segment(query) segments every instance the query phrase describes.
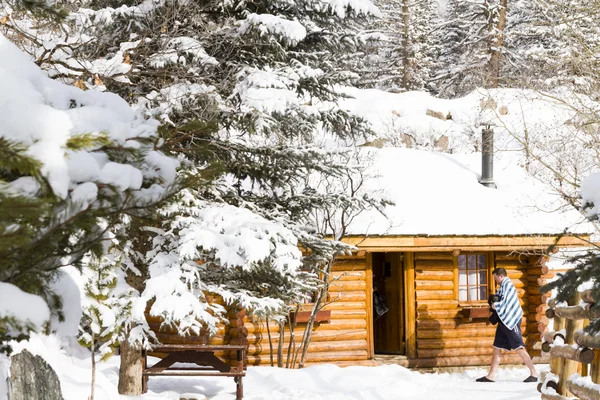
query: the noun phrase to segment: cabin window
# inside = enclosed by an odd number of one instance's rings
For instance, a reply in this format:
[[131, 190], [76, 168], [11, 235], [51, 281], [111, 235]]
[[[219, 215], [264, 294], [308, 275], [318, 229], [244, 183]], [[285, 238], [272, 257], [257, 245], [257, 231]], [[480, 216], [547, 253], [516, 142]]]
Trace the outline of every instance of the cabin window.
[[470, 301], [483, 301], [487, 300], [488, 288], [488, 277], [487, 258], [485, 254], [462, 254], [457, 256], [458, 274], [458, 300], [467, 302]]

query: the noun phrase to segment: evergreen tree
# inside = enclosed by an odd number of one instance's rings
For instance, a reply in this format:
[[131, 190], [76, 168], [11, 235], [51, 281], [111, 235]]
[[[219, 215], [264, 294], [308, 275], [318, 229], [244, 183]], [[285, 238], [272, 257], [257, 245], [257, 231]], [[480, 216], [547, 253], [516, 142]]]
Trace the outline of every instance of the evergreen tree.
[[[0, 79], [4, 88], [14, 81], [22, 85], [22, 91], [8, 91], [0, 104], [3, 120], [0, 130], [0, 258], [0, 282], [16, 286], [25, 292], [41, 296], [60, 319], [61, 301], [50, 289], [60, 267], [67, 265], [81, 267], [83, 258], [89, 254], [103, 254], [102, 243], [106, 233], [121, 223], [126, 216], [147, 216], [177, 189], [178, 183], [175, 174], [178, 162], [161, 153], [154, 121], [138, 117], [124, 101], [108, 94], [89, 93], [48, 79], [2, 36], [0, 36], [0, 67], [4, 71]], [[15, 321], [2, 322], [0, 341], [6, 340], [4, 333], [14, 331]], [[107, 121], [95, 118], [99, 114], [112, 119]], [[37, 120], [39, 112], [47, 117]], [[27, 334], [22, 328], [17, 333]]]
[[513, 61], [506, 65], [506, 75], [513, 77], [510, 84], [544, 90], [552, 90], [558, 87], [568, 88], [573, 91], [586, 93], [593, 96], [596, 91], [593, 87], [597, 81], [598, 60], [595, 55], [600, 46], [598, 22], [600, 18], [597, 1], [574, 1], [564, 2], [552, 0], [537, 0], [532, 2], [526, 1], [515, 1], [510, 10], [508, 22], [508, 49]]
[[110, 253], [97, 257], [92, 255], [83, 273], [88, 279], [84, 286], [85, 301], [78, 340], [81, 345], [91, 349], [92, 375], [90, 400], [94, 400], [96, 368], [96, 354], [100, 354], [100, 361], [106, 361], [118, 347], [122, 338], [128, 316], [131, 312], [131, 289], [126, 289], [124, 293], [117, 293], [118, 279], [116, 272], [121, 262]]
[[367, 41], [365, 52], [354, 55], [354, 59], [357, 64], [355, 68], [361, 75], [360, 86], [394, 91], [423, 90], [427, 85], [430, 75], [430, 70], [434, 48], [432, 29], [432, 24], [438, 12], [438, 5], [436, 1], [430, 0], [381, 0], [376, 3], [382, 14], [381, 18], [376, 19], [363, 35]]
[[[367, 0], [347, 3], [325, 3], [313, 0], [292, 3], [285, 1], [180, 3], [176, 2], [130, 4], [114, 10], [115, 2], [101, 0], [83, 4], [91, 9], [74, 10], [63, 27], [69, 35], [54, 32], [56, 46], [53, 50], [31, 48], [38, 63], [52, 75], [81, 87], [111, 90], [126, 98], [149, 115], [159, 117], [165, 124], [161, 132], [164, 151], [179, 155], [184, 167], [194, 171], [186, 175], [192, 182], [195, 178], [194, 196], [210, 204], [223, 203], [246, 208], [259, 215], [278, 222], [293, 230], [304, 246], [315, 254], [324, 254], [318, 249], [333, 248], [322, 244], [323, 239], [308, 233], [305, 227], [312, 210], [330, 202], [327, 198], [336, 194], [317, 193], [308, 183], [310, 174], [316, 172], [332, 176], [340, 175], [348, 167], [332, 158], [337, 151], [324, 151], [321, 146], [322, 136], [353, 142], [369, 132], [363, 121], [338, 107], [335, 85], [350, 84], [356, 80], [356, 74], [345, 68], [344, 55], [354, 51], [362, 42], [357, 34], [359, 25], [379, 11]], [[33, 30], [24, 21], [12, 18], [12, 30], [26, 30], [32, 37], [51, 34]], [[104, 68], [109, 60], [111, 68]]]
[[450, 0], [446, 5], [444, 17], [437, 29], [440, 54], [435, 67], [435, 74], [431, 81], [432, 85], [439, 94], [444, 97], [452, 97], [466, 94], [478, 87], [497, 87], [503, 82], [503, 78], [500, 74], [500, 67], [502, 58], [505, 53], [504, 44], [505, 28], [508, 4], [506, 0]]
[[[99, 1], [83, 3], [90, 9], [75, 9], [60, 30], [49, 31], [28, 25], [27, 16], [11, 16], [8, 31], [27, 33], [26, 38], [53, 37], [51, 49], [38, 47], [34, 40], [24, 45], [39, 65], [52, 76], [84, 89], [107, 90], [120, 94], [148, 116], [160, 119], [164, 125], [159, 131], [161, 150], [177, 157], [181, 164], [178, 181], [189, 189], [163, 210], [163, 223], [135, 214], [127, 222], [132, 245], [126, 257], [136, 266], [142, 281], [140, 303], [153, 300], [152, 312], [184, 334], [214, 328], [222, 310], [204, 301], [205, 292], [220, 293], [227, 301], [274, 313], [287, 313], [287, 301], [301, 301], [315, 286], [314, 276], [338, 254], [349, 251], [349, 246], [327, 239], [310, 227], [313, 210], [334, 204], [340, 197], [337, 191], [318, 192], [310, 180], [314, 173], [332, 178], [344, 176], [350, 166], [337, 157], [341, 150], [327, 150], [323, 142], [352, 143], [370, 132], [361, 119], [339, 108], [336, 102], [339, 96], [336, 85], [350, 85], [358, 79], [344, 55], [355, 53], [362, 42], [358, 32], [360, 24], [377, 11], [369, 1], [328, 3], [309, 0], [292, 3], [285, 1], [180, 3], [175, 1], [127, 4], [115, 9], [121, 2]], [[128, 335], [127, 345], [139, 346], [146, 336], [139, 330]], [[215, 228], [215, 221], [231, 224], [235, 229], [228, 233]], [[169, 306], [168, 299], [176, 298], [185, 304], [176, 310]], [[142, 307], [137, 307], [136, 322], [144, 326]], [[307, 257], [298, 252], [298, 245], [307, 250]], [[163, 283], [170, 282], [172, 290], [164, 290]]]

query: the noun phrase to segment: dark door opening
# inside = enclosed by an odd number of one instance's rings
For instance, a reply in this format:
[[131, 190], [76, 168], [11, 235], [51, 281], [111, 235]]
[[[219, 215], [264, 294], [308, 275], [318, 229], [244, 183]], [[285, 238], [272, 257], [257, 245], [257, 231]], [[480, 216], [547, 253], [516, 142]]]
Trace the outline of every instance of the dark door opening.
[[373, 253], [373, 316], [374, 348], [375, 354], [405, 354], [404, 304], [403, 293], [404, 295], [403, 278], [402, 253]]

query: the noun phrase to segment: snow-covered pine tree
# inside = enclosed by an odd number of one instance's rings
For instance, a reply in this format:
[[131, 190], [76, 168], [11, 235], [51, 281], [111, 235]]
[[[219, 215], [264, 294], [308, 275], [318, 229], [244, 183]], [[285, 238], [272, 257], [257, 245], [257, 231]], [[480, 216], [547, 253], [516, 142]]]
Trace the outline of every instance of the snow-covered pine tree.
[[[600, 302], [600, 281], [598, 278], [600, 275], [600, 246], [596, 243], [590, 243], [591, 249], [568, 260], [569, 264], [575, 266], [565, 273], [560, 275], [553, 281], [541, 288], [541, 292], [549, 292], [556, 289], [556, 298], [557, 302], [566, 302], [571, 301], [578, 292], [585, 290], [590, 290], [593, 303], [597, 306]], [[594, 172], [586, 177], [582, 183], [580, 192], [581, 200], [580, 206], [582, 211], [592, 223], [594, 223], [597, 229], [600, 219], [600, 172]], [[594, 319], [589, 321], [589, 324], [583, 329], [596, 337], [600, 331], [600, 319]]]
[[108, 254], [97, 257], [92, 254], [86, 262], [86, 266], [83, 271], [83, 275], [87, 278], [84, 288], [85, 300], [82, 308], [83, 312], [78, 339], [79, 343], [91, 350], [92, 374], [90, 400], [94, 400], [96, 371], [96, 354], [100, 356], [100, 361], [106, 361], [118, 347], [123, 335], [126, 320], [131, 312], [131, 288], [126, 288], [124, 293], [119, 293], [117, 287], [119, 281], [116, 273], [119, 267], [120, 261], [114, 253], [109, 251]]
[[532, 2], [528, 1], [515, 1], [509, 10], [507, 30], [507, 47], [513, 62], [505, 64], [506, 76], [512, 76], [519, 85], [544, 90], [550, 90], [561, 87], [590, 94], [597, 91], [590, 89], [596, 79], [598, 63], [596, 55], [600, 44], [600, 29], [598, 23], [600, 16], [597, 1], [574, 1], [564, 2], [553, 0], [537, 0]]
[[504, 47], [505, 29], [508, 4], [506, 0], [449, 0], [446, 5], [442, 18], [435, 30], [439, 35], [437, 39], [440, 51], [431, 81], [431, 85], [442, 97], [452, 97], [467, 94], [477, 87], [493, 88], [500, 85], [503, 78], [500, 74], [500, 68], [502, 57], [505, 52]]
[[[167, 208], [170, 220], [149, 229], [155, 235], [148, 255], [149, 273], [141, 301], [154, 300], [152, 313], [162, 316], [166, 323], [176, 324], [184, 334], [213, 326], [219, 320], [209, 312], [222, 311], [200, 300], [205, 290], [221, 293], [226, 299], [255, 307], [281, 308], [288, 299], [300, 297], [313, 287], [303, 281], [299, 268], [313, 273], [349, 247], [324, 238], [308, 226], [313, 209], [333, 204], [338, 193], [317, 191], [311, 186], [309, 175], [342, 176], [349, 166], [333, 157], [339, 150], [329, 150], [321, 144], [323, 137], [353, 141], [369, 132], [363, 121], [338, 107], [336, 85], [352, 84], [358, 75], [344, 67], [343, 53], [354, 50], [362, 42], [356, 34], [359, 23], [379, 11], [367, 0], [330, 3], [310, 0], [291, 3], [287, 1], [241, 1], [186, 3], [176, 2], [139, 2], [119, 7], [118, 2], [98, 1], [83, 4], [89, 8], [74, 9], [61, 30], [34, 29], [25, 16], [7, 13], [8, 30], [27, 33], [26, 38], [48, 38], [51, 49], [38, 47], [34, 41], [23, 45], [49, 74], [83, 88], [115, 91], [139, 108], [165, 122], [160, 131], [163, 149], [179, 156], [190, 190]], [[188, 307], [164, 308], [169, 297], [182, 299]], [[212, 232], [215, 242], [197, 242], [193, 234]], [[217, 223], [231, 224], [241, 231], [214, 231]], [[243, 291], [238, 291], [247, 281], [261, 282]], [[157, 291], [158, 284], [170, 282], [169, 290]], [[309, 252], [305, 258], [297, 251], [298, 244]], [[142, 236], [132, 250], [139, 254]], [[296, 280], [287, 286], [279, 283]], [[132, 225], [141, 225], [133, 218]]]
[[367, 44], [363, 52], [352, 56], [357, 65], [356, 70], [360, 72], [361, 80], [358, 85], [365, 87], [373, 87], [385, 90], [400, 91], [424, 89], [430, 77], [431, 58], [434, 53], [433, 46], [432, 23], [436, 18], [438, 11], [438, 5], [436, 1], [430, 0], [380, 0], [375, 3], [381, 11], [381, 18], [375, 19], [363, 35]]
[[[151, 215], [154, 208], [171, 195], [177, 184], [175, 174], [179, 162], [164, 155], [160, 150], [156, 130], [157, 124], [133, 112], [123, 100], [111, 94], [85, 92], [49, 79], [23, 54], [0, 34], [0, 68], [4, 71], [0, 78], [1, 95], [0, 108], [3, 118], [0, 131], [0, 282], [16, 286], [26, 292], [40, 295], [56, 313], [61, 311], [60, 298], [52, 292], [51, 285], [59, 268], [65, 265], [81, 266], [81, 259], [89, 253], [101, 254], [104, 233], [123, 221], [125, 215]], [[8, 331], [1, 327], [3, 336]]]

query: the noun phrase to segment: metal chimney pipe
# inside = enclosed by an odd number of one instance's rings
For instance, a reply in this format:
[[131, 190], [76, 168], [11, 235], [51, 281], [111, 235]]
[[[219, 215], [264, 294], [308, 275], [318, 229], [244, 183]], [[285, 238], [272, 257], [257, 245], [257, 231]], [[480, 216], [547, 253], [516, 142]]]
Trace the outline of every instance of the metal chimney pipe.
[[482, 173], [481, 178], [479, 182], [483, 185], [487, 187], [496, 188], [493, 178], [493, 147], [494, 143], [493, 136], [493, 129], [488, 125], [482, 129]]

